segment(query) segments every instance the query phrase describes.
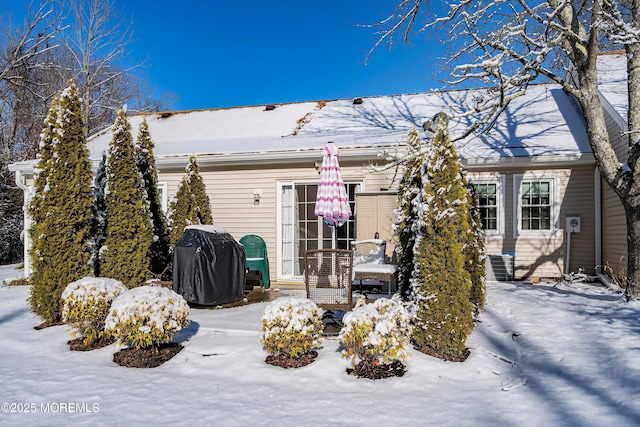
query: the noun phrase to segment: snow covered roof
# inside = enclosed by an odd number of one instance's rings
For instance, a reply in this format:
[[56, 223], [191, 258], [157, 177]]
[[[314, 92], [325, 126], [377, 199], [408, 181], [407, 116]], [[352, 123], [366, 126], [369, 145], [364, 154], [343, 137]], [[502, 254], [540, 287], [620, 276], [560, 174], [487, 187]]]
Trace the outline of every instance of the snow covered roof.
[[[198, 164], [250, 164], [322, 159], [322, 148], [331, 140], [341, 149], [341, 159], [372, 160], [377, 159], [385, 148], [405, 145], [409, 128], [416, 127], [422, 134], [422, 124], [443, 110], [452, 118], [449, 123], [453, 139], [468, 128], [473, 118], [462, 116], [463, 106], [475, 103], [482, 94], [482, 90], [458, 90], [359, 98], [357, 103], [352, 99], [304, 102], [274, 105], [138, 114], [129, 117], [134, 138], [144, 117], [148, 123], [158, 167], [184, 166], [191, 155], [198, 155]], [[583, 122], [566, 93], [555, 83], [529, 86], [526, 95], [513, 100], [488, 134], [467, 139], [458, 144], [460, 155], [467, 163], [485, 167], [514, 162], [594, 162]], [[112, 130], [108, 128], [88, 139], [90, 155], [96, 167], [112, 138]], [[12, 171], [32, 172], [35, 162], [31, 160], [10, 165]]]
[[[222, 161], [243, 158], [253, 161], [264, 159], [322, 158], [321, 150], [327, 142], [332, 141], [340, 147], [343, 157], [360, 153], [374, 159], [382, 148], [405, 143], [409, 129], [414, 126], [422, 132], [422, 124], [442, 110], [452, 115], [461, 111], [461, 106], [478, 96], [479, 91], [446, 91], [362, 98], [360, 104], [352, 99], [282, 104], [273, 107], [257, 106], [133, 115], [129, 117], [134, 138], [142, 118], [146, 118], [155, 147], [154, 151], [159, 164], [192, 155], [213, 161]], [[492, 159], [554, 155], [579, 155], [590, 152], [582, 120], [564, 92], [556, 85], [537, 85], [531, 87], [526, 95], [513, 101], [488, 135], [466, 140], [460, 147], [460, 155], [466, 159]], [[92, 159], [99, 159], [113, 137], [110, 128], [90, 138], [89, 145]], [[461, 133], [470, 122], [454, 119], [450, 122], [452, 136]]]
[[627, 65], [626, 54], [620, 50], [614, 52], [604, 53], [599, 55], [597, 65], [598, 69], [599, 89], [601, 94], [625, 123], [627, 122], [628, 104], [627, 71]]

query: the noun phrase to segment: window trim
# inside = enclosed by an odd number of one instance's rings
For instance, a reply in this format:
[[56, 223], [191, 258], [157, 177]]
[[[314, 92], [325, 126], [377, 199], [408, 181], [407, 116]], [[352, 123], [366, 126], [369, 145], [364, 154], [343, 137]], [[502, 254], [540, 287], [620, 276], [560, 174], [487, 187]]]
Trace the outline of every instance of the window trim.
[[[303, 280], [302, 271], [301, 275], [289, 274], [284, 274], [282, 266], [282, 262], [284, 255], [282, 248], [282, 239], [284, 238], [282, 228], [283, 217], [282, 208], [283, 201], [282, 192], [284, 187], [289, 186], [293, 188], [297, 185], [318, 185], [318, 180], [302, 179], [276, 180], [277, 193], [276, 196], [276, 258], [276, 280], [294, 281], [297, 282]], [[358, 186], [356, 192], [364, 192], [365, 186], [365, 180], [357, 178], [344, 178], [344, 184], [353, 184]], [[353, 219], [357, 215], [355, 211], [358, 206], [354, 206], [353, 213]]]
[[496, 184], [497, 222], [497, 230], [487, 230], [483, 229], [483, 233], [485, 237], [490, 237], [494, 236], [499, 237], [504, 237], [505, 233], [505, 202], [504, 204], [505, 196], [504, 192], [505, 190], [505, 176], [502, 174], [494, 174], [490, 175], [469, 175], [469, 183], [474, 185], [477, 184]]
[[[513, 232], [514, 238], [521, 237], [550, 237], [556, 234], [560, 228], [559, 223], [559, 205], [560, 201], [559, 194], [559, 180], [557, 175], [543, 172], [526, 172], [523, 174], [518, 174], [514, 175], [514, 187], [513, 191], [514, 197], [514, 216]], [[522, 230], [522, 182], [532, 182], [534, 181], [549, 181], [551, 186], [550, 193], [550, 230]]]
[[168, 213], [168, 185], [167, 181], [161, 181], [157, 183], [157, 189], [160, 193], [160, 199], [162, 211], [166, 214]]

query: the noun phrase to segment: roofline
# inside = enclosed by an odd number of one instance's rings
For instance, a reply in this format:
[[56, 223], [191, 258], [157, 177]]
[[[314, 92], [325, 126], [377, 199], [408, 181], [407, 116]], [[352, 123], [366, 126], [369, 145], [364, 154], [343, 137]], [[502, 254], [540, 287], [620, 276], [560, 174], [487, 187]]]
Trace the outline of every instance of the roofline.
[[[188, 162], [190, 157], [196, 157], [199, 166], [256, 165], [311, 161], [322, 161], [323, 147], [297, 150], [292, 150], [214, 154], [179, 155], [162, 157], [156, 157], [156, 167], [184, 167]], [[389, 145], [365, 146], [356, 147], [340, 148], [340, 159], [344, 161], [360, 161], [385, 160], [381, 155], [385, 150], [404, 150], [396, 144]]]
[[462, 164], [468, 169], [487, 169], [505, 167], [543, 167], [547, 166], [556, 168], [560, 166], [593, 165], [597, 164], [592, 153], [577, 153], [575, 154], [564, 154], [533, 156], [484, 158], [462, 159]]
[[[322, 161], [322, 149], [313, 148], [304, 150], [288, 151], [249, 152], [221, 154], [195, 155], [199, 167], [210, 166], [242, 166], [291, 163], [289, 162]], [[540, 167], [549, 166], [554, 167], [596, 164], [592, 153], [573, 154], [532, 156], [512, 157], [499, 157], [462, 159], [462, 163], [466, 168], [481, 169], [508, 167]], [[377, 161], [386, 162], [387, 160], [383, 154], [385, 150], [392, 152], [397, 151], [401, 155], [405, 150], [404, 145], [393, 144], [392, 145], [361, 147], [340, 148], [340, 158], [344, 161], [357, 161], [368, 162]], [[184, 168], [188, 163], [190, 157], [195, 156], [186, 154], [176, 156], [156, 157], [156, 167], [161, 168]], [[30, 175], [33, 171], [37, 160], [32, 160], [10, 164], [8, 169], [12, 172], [19, 171]], [[100, 160], [91, 160], [94, 171], [98, 167]]]

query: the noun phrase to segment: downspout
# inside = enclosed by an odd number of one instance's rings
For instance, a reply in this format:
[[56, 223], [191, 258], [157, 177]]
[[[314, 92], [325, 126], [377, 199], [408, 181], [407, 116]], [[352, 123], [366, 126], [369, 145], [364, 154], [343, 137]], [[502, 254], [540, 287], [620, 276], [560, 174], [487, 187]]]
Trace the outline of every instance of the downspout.
[[602, 204], [601, 195], [602, 197], [601, 178], [598, 168], [596, 166], [594, 173], [595, 220], [595, 272], [598, 276], [602, 274]]
[[29, 188], [26, 184], [26, 179], [20, 170], [15, 170], [15, 181], [17, 185], [23, 192], [23, 219], [24, 223], [21, 235], [23, 241], [24, 251], [23, 258], [24, 256], [24, 274], [25, 278], [29, 278], [31, 271], [31, 264], [29, 255], [30, 245], [29, 232], [31, 225], [30, 217], [28, 214], [28, 208], [31, 198], [31, 193]]

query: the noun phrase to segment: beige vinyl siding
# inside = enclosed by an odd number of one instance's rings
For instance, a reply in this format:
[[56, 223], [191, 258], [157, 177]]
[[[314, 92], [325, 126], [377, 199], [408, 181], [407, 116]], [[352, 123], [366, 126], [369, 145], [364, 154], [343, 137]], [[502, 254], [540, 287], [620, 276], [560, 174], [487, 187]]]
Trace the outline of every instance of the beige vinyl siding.
[[[499, 172], [503, 177], [504, 235], [487, 235], [485, 239], [487, 254], [499, 254], [508, 253], [515, 254], [515, 279], [534, 278], [558, 278], [564, 273], [567, 238], [565, 231], [565, 217], [570, 216], [581, 216], [581, 232], [573, 234], [571, 240], [571, 258], [569, 271], [577, 271], [583, 267], [587, 273], [593, 274], [595, 267], [595, 216], [594, 193], [594, 171], [592, 166], [583, 166], [572, 169], [550, 170], [502, 170], [489, 174], [471, 170], [469, 176], [470, 180], [487, 178], [488, 174], [494, 176]], [[517, 231], [516, 221], [518, 205], [516, 177], [531, 172], [534, 176], [553, 177], [556, 187], [554, 194], [558, 199], [557, 211], [554, 216], [558, 228], [551, 233], [534, 233], [530, 234]]]
[[[489, 172], [478, 170], [470, 170], [469, 175], [470, 180], [497, 176], [501, 181], [502, 197], [502, 234], [485, 237], [488, 254], [515, 253], [515, 278], [520, 279], [537, 277], [558, 278], [564, 273], [567, 239], [565, 231], [565, 217], [570, 216], [581, 216], [581, 232], [572, 234], [570, 272], [583, 268], [588, 273], [593, 274], [595, 267], [595, 234], [594, 167], [588, 165], [567, 169], [532, 170], [521, 168], [504, 168]], [[211, 204], [215, 224], [223, 226], [236, 240], [247, 234], [258, 234], [266, 240], [269, 255], [271, 279], [277, 280], [278, 198], [279, 182], [317, 182], [319, 174], [311, 162], [305, 163], [270, 165], [259, 167], [201, 167]], [[555, 216], [557, 228], [553, 233], [526, 234], [517, 232], [515, 224], [518, 202], [515, 183], [519, 176], [527, 173], [554, 178], [556, 187], [554, 194], [558, 199]], [[395, 171], [368, 173], [363, 163], [341, 163], [343, 179], [350, 182], [362, 182], [362, 193], [380, 193], [380, 189], [395, 188], [391, 184]], [[385, 201], [358, 205], [357, 214], [372, 216], [371, 212], [363, 213], [364, 209], [376, 211], [375, 218], [389, 223], [378, 228], [389, 231], [394, 218], [395, 196], [391, 193], [383, 196]], [[159, 170], [160, 180], [166, 182], [169, 200], [174, 196], [184, 173], [183, 170]], [[360, 220], [358, 224], [357, 238], [369, 238], [374, 236], [360, 236], [369, 229]], [[262, 196], [258, 206], [253, 203], [253, 190], [261, 190]]]
[[[290, 181], [316, 183], [319, 178], [319, 173], [312, 162], [247, 167], [243, 166], [233, 167], [200, 167], [210, 201], [214, 223], [224, 228], [237, 240], [247, 234], [257, 234], [265, 240], [267, 247], [271, 280], [276, 281], [278, 245], [278, 204], [278, 183]], [[362, 182], [364, 188], [377, 189], [389, 186], [393, 175], [393, 171], [367, 173], [365, 164], [359, 163], [341, 162], [342, 175], [345, 182]], [[175, 195], [184, 174], [184, 170], [159, 170], [159, 180], [167, 183], [169, 205]], [[258, 205], [254, 205], [253, 190], [261, 190], [262, 196]]]
[[[623, 207], [619, 198], [608, 184], [602, 179], [602, 262], [603, 272], [609, 275], [613, 275], [611, 271], [605, 271], [609, 269], [613, 270], [613, 274], [619, 274], [626, 271], [627, 255], [627, 234], [626, 219]], [[620, 125], [610, 114], [605, 114], [608, 132], [611, 139], [616, 155], [620, 162], [626, 162], [628, 155], [628, 139]]]
[[628, 135], [625, 134], [626, 126], [623, 121], [616, 112], [613, 111], [614, 117], [611, 112], [605, 109], [605, 121], [608, 133], [613, 147], [617, 157], [620, 162], [626, 162], [628, 157], [629, 142]]
[[357, 221], [356, 230], [356, 236], [357, 240], [373, 239], [378, 232], [378, 238], [383, 239], [387, 242], [385, 255], [388, 261], [394, 259], [395, 238], [392, 226], [395, 222], [395, 216], [394, 211], [397, 205], [397, 192], [383, 191], [385, 192], [365, 192], [356, 194]]
[[626, 271], [627, 257], [627, 234], [626, 219], [623, 206], [619, 198], [608, 184], [603, 179], [602, 186], [602, 262], [603, 272], [611, 276], [612, 272], [606, 270], [612, 269], [614, 274], [618, 274], [622, 272]]

